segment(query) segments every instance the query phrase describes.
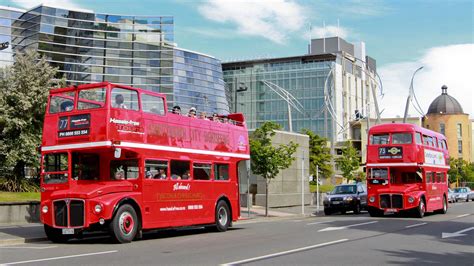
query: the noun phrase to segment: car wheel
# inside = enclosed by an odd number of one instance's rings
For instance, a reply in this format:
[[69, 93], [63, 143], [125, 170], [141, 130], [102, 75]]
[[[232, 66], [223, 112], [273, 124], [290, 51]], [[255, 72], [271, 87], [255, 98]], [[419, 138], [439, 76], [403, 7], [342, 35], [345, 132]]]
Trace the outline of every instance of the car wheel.
[[232, 218], [231, 220], [230, 210], [226, 202], [222, 200], [217, 204], [215, 216], [215, 220], [216, 226], [215, 225], [216, 230], [220, 232], [226, 232], [231, 223]]
[[331, 209], [327, 208], [324, 209], [324, 214], [327, 215], [331, 215], [332, 213]]
[[342, 210], [339, 212], [343, 215], [346, 214], [346, 210]]
[[116, 242], [121, 243], [128, 243], [132, 241], [138, 233], [138, 220], [136, 212], [134, 208], [128, 204], [120, 206], [110, 224], [110, 231], [112, 236]]
[[361, 212], [361, 207], [359, 203], [355, 203], [357, 204], [355, 205], [353, 210], [354, 214], [360, 214]]

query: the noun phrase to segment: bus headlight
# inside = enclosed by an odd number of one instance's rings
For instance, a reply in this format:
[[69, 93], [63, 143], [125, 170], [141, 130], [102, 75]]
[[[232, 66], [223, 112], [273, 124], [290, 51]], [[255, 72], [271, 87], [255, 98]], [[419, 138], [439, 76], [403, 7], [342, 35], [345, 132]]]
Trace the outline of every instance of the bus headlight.
[[414, 202], [414, 198], [411, 196], [409, 196], [408, 199], [408, 201], [410, 204]]
[[48, 213], [49, 209], [48, 206], [44, 206], [42, 207], [42, 211], [44, 214]]
[[375, 197], [374, 196], [370, 196], [369, 200], [371, 203], [375, 202]]
[[102, 206], [100, 204], [96, 204], [98, 205], [95, 205], [94, 210], [96, 214], [97, 212], [97, 214], [101, 212], [102, 210]]

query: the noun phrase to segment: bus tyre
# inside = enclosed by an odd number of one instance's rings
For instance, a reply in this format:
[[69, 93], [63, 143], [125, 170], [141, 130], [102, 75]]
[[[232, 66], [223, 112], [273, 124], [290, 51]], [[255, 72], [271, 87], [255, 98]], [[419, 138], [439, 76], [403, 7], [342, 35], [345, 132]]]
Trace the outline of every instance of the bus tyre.
[[424, 199], [420, 199], [419, 205], [415, 210], [415, 216], [418, 218], [423, 218], [425, 214], [426, 208], [425, 202]]
[[110, 224], [110, 231], [113, 238], [116, 242], [121, 243], [128, 243], [132, 241], [135, 237], [138, 232], [138, 220], [136, 212], [134, 208], [131, 205], [125, 204], [120, 206]]
[[360, 203], [356, 203], [356, 205], [355, 205], [353, 210], [354, 214], [360, 214], [361, 212], [361, 210]]
[[64, 243], [68, 241], [71, 237], [70, 235], [63, 235], [61, 231], [61, 229], [57, 229], [44, 224], [44, 230], [46, 235], [48, 239], [49, 240], [55, 243]]
[[227, 203], [222, 200], [218, 202], [216, 209], [215, 218], [215, 222], [216, 224], [215, 229], [220, 232], [224, 232], [227, 231], [227, 230], [230, 225], [231, 221], [230, 210]]
[[442, 214], [446, 214], [447, 212], [447, 201], [445, 195], [443, 198], [443, 206], [441, 210], [440, 208], [437, 212], [437, 213]]

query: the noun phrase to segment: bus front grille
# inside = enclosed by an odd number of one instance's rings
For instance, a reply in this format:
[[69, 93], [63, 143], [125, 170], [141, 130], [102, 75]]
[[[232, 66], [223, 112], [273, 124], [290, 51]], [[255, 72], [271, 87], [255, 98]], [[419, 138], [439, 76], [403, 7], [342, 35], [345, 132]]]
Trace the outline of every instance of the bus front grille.
[[65, 200], [58, 200], [53, 202], [54, 208], [54, 219], [56, 227], [80, 227], [84, 226], [84, 214], [85, 216], [84, 207], [84, 201], [75, 199], [67, 199]]
[[399, 194], [381, 194], [380, 197], [380, 208], [403, 208], [403, 196]]

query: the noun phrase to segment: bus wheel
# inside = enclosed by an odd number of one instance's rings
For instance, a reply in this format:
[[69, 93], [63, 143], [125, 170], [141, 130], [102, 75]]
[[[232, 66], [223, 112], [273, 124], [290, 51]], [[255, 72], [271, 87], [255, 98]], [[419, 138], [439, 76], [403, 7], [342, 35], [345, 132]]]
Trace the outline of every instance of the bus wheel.
[[119, 243], [128, 243], [132, 241], [135, 237], [138, 231], [138, 221], [136, 211], [131, 205], [125, 204], [120, 206], [110, 224], [110, 230], [111, 234], [115, 241]]
[[44, 224], [44, 230], [46, 235], [48, 239], [49, 240], [55, 243], [64, 243], [68, 241], [71, 237], [70, 235], [63, 235], [61, 231], [61, 229], [57, 229]]
[[447, 212], [447, 201], [445, 195], [443, 198], [443, 208], [437, 211], [437, 213], [444, 214], [448, 213]]
[[420, 199], [420, 201], [419, 205], [415, 210], [415, 216], [418, 218], [423, 218], [425, 214], [426, 208], [425, 202], [424, 199]]
[[230, 226], [231, 220], [230, 211], [228, 206], [226, 202], [222, 200], [220, 200], [216, 208], [215, 219], [216, 225], [215, 227], [217, 231], [221, 232], [225, 232], [228, 228]]

